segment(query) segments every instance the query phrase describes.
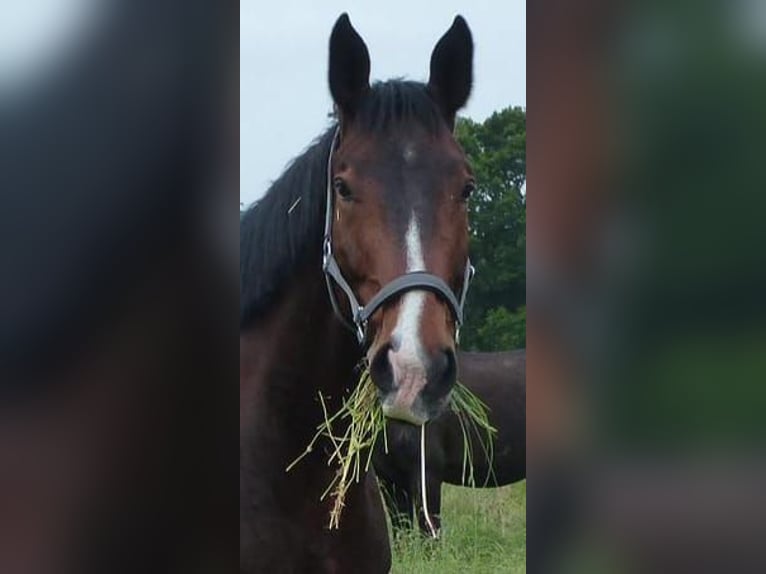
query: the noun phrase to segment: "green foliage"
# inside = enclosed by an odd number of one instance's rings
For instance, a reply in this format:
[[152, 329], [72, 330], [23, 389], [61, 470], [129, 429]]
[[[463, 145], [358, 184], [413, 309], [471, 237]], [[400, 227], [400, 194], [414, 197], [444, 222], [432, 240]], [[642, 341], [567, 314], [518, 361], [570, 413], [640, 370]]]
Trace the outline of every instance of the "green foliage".
[[456, 130], [457, 139], [463, 147], [472, 165], [477, 183], [477, 189], [470, 201], [471, 239], [471, 257], [477, 273], [469, 293], [461, 344], [467, 349], [491, 351], [525, 346], [526, 262], [526, 222], [525, 199], [522, 193], [526, 183], [526, 110], [516, 107], [509, 107], [492, 115], [482, 124], [463, 118], [459, 119]]
[[526, 347], [526, 307], [522, 306], [516, 311], [512, 312], [501, 306], [489, 309], [485, 315], [483, 323], [479, 325], [474, 342], [476, 347], [486, 351], [496, 351]]

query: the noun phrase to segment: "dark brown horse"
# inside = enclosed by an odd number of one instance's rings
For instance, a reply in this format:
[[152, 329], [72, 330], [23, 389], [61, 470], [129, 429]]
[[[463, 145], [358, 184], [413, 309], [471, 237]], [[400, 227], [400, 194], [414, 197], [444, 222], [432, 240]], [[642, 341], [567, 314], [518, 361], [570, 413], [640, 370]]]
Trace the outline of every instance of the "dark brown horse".
[[[421, 502], [420, 428], [400, 421], [390, 421], [387, 428], [387, 453], [382, 442], [377, 444], [373, 459], [374, 466], [385, 492], [385, 497], [394, 528], [399, 530], [412, 524], [414, 507], [418, 507], [418, 520], [421, 531], [436, 537], [440, 528], [441, 484], [465, 485], [468, 477], [464, 464], [464, 434], [457, 416], [450, 410], [426, 425], [426, 499], [429, 515], [427, 521]], [[499, 353], [458, 353], [459, 380], [483, 400], [489, 408], [490, 421], [497, 430], [491, 454], [482, 447], [486, 442], [486, 435], [471, 434], [471, 448], [475, 486], [493, 487], [507, 485], [524, 479], [526, 475], [526, 381], [525, 377], [526, 351], [519, 350]]]
[[429, 420], [442, 412], [455, 379], [455, 338], [462, 316], [462, 296], [466, 290], [468, 233], [466, 202], [474, 184], [470, 168], [452, 133], [456, 113], [467, 101], [472, 81], [472, 39], [465, 21], [459, 16], [432, 53], [429, 83], [394, 81], [369, 85], [370, 60], [364, 43], [344, 14], [337, 22], [330, 37], [329, 84], [339, 120], [287, 169], [263, 198], [243, 216], [240, 228], [240, 567], [242, 572], [389, 572], [390, 552], [384, 512], [374, 474], [368, 472], [349, 492], [338, 530], [327, 529], [332, 500], [319, 501], [335, 470], [327, 467], [328, 445], [320, 444], [287, 474], [286, 467], [306, 448], [323, 416], [317, 396], [321, 392], [333, 410], [357, 379], [356, 365], [366, 356], [386, 414], [415, 422]]

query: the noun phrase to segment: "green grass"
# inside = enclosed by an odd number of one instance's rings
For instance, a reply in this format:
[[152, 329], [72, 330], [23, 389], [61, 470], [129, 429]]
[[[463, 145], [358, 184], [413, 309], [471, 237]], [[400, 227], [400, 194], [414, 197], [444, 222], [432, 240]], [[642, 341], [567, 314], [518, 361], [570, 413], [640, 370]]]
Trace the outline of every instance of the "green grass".
[[407, 533], [393, 542], [393, 563], [392, 574], [510, 574], [526, 572], [526, 481], [506, 487], [493, 489], [472, 489], [444, 485], [442, 492], [442, 536], [440, 541], [431, 541], [415, 532]]

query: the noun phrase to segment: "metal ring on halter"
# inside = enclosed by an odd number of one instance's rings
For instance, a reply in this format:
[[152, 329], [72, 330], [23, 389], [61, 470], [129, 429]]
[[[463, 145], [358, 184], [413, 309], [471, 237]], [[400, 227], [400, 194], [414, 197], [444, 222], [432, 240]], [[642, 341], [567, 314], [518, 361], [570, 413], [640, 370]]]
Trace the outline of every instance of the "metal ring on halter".
[[[456, 342], [459, 342], [459, 334], [463, 321], [463, 310], [469, 285], [476, 271], [468, 259], [466, 265], [461, 292], [458, 298], [444, 280], [437, 276], [424, 271], [410, 272], [398, 277], [382, 287], [376, 295], [365, 305], [361, 305], [353, 290], [344, 277], [332, 251], [332, 214], [333, 208], [332, 159], [340, 137], [340, 127], [335, 131], [329, 152], [327, 166], [327, 189], [322, 267], [325, 275], [329, 298], [334, 311], [340, 322], [355, 334], [360, 344], [364, 344], [367, 334], [368, 320], [378, 309], [394, 298], [406, 292], [414, 290], [426, 290], [437, 293], [450, 309], [456, 322]], [[345, 293], [350, 307], [352, 320], [348, 320], [340, 308], [333, 285], [333, 281]]]

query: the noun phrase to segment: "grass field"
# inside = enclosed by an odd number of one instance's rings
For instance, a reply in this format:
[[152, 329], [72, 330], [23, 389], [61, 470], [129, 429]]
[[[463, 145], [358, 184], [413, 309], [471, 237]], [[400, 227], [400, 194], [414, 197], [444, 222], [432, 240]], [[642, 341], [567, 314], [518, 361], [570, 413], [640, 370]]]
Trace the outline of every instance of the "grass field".
[[393, 543], [393, 574], [511, 574], [526, 572], [526, 481], [498, 489], [470, 489], [444, 485], [442, 507], [442, 539], [437, 542], [431, 541], [414, 532], [401, 537]]

